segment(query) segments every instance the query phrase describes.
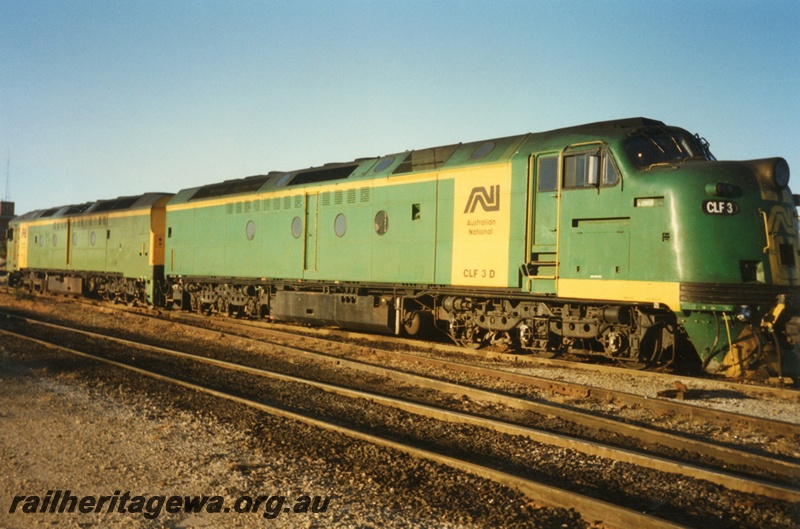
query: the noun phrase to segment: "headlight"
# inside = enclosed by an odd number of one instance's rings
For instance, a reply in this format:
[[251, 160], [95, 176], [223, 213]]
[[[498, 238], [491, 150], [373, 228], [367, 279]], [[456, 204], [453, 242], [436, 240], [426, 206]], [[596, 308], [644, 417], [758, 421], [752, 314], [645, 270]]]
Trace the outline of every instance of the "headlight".
[[773, 168], [773, 177], [775, 185], [779, 189], [784, 189], [788, 184], [790, 177], [790, 173], [789, 166], [786, 160], [782, 158], [776, 158]]
[[784, 158], [776, 157], [768, 158], [754, 160], [750, 160], [743, 162], [751, 169], [758, 180], [761, 187], [767, 186], [781, 192], [788, 185], [790, 174], [788, 164]]
[[736, 186], [726, 183], [719, 183], [713, 184], [714, 183], [705, 185], [705, 190], [708, 195], [712, 196], [731, 197], [738, 196], [741, 194], [741, 190]]

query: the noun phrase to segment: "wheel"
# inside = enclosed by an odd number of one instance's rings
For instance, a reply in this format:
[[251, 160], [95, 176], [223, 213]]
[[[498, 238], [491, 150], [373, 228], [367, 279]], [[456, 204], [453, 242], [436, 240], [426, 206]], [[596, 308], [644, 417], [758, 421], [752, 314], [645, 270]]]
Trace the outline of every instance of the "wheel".
[[463, 329], [462, 336], [455, 341], [460, 345], [472, 349], [478, 349], [482, 347], [485, 341], [486, 335], [486, 331], [476, 326], [468, 326]]
[[621, 358], [617, 357], [615, 359], [618, 364], [623, 367], [634, 370], [642, 370], [648, 367], [647, 363], [643, 362], [638, 359], [632, 358]]
[[405, 318], [402, 321], [403, 329], [405, 333], [409, 336], [415, 336], [419, 333], [421, 326], [421, 317], [419, 312], [415, 311], [407, 314]]
[[197, 313], [201, 313], [203, 308], [200, 297], [201, 296], [192, 294], [190, 297], [190, 303], [189, 303], [191, 311]]
[[530, 351], [534, 354], [534, 356], [545, 359], [552, 359], [557, 355], [557, 351], [553, 351], [546, 349], [534, 349]]

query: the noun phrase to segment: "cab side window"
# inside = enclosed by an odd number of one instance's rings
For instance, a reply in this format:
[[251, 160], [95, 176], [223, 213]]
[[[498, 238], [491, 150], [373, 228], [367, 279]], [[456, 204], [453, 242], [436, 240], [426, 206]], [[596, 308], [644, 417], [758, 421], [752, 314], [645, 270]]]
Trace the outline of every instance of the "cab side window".
[[603, 157], [603, 185], [610, 186], [616, 185], [619, 180], [619, 175], [614, 164], [612, 157], [607, 153]]
[[538, 191], [543, 192], [556, 191], [558, 182], [558, 156], [551, 156], [547, 157], [541, 157], [538, 161]]
[[619, 180], [619, 175], [609, 153], [605, 152], [592, 151], [567, 155], [564, 156], [563, 188], [567, 189], [596, 188], [602, 186], [614, 186]]
[[573, 188], [596, 187], [599, 181], [599, 156], [587, 153], [580, 153], [582, 154], [564, 156], [564, 177], [563, 188]]

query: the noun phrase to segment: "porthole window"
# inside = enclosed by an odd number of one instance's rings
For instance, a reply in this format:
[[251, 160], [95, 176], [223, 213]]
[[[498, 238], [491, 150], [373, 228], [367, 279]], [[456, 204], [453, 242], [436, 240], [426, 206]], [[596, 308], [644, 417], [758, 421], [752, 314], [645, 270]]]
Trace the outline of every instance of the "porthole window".
[[376, 214], [374, 221], [374, 226], [375, 230], [378, 235], [384, 235], [388, 230], [388, 215], [386, 211], [382, 210]]
[[72, 242], [74, 246], [76, 246], [78, 241], [78, 235], [77, 233], [73, 233]]
[[53, 243], [53, 247], [55, 247], [57, 246], [57, 242], [58, 238], [57, 239], [57, 234], [54, 234], [53, 237], [52, 241]]
[[480, 146], [472, 153], [471, 157], [474, 161], [484, 157], [490, 153], [494, 149], [495, 145], [493, 142], [486, 142]]
[[253, 220], [249, 220], [246, 225], [246, 236], [248, 240], [253, 240], [255, 236], [255, 224]]
[[90, 235], [90, 242], [93, 247], [96, 243], [96, 234], [93, 230]]
[[294, 238], [299, 238], [302, 234], [303, 229], [303, 225], [302, 220], [298, 217], [294, 217], [291, 227], [291, 231]]
[[334, 228], [335, 232], [338, 237], [342, 237], [345, 235], [347, 228], [347, 220], [345, 215], [340, 213], [336, 217], [334, 223]]
[[387, 157], [380, 161], [375, 168], [373, 172], [375, 173], [379, 173], [386, 169], [394, 162], [395, 158], [393, 157]]

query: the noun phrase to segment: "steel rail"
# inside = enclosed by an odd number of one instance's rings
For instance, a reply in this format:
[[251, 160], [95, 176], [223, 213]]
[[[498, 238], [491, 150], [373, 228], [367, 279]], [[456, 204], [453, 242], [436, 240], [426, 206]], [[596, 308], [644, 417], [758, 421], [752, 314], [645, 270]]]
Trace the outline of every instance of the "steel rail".
[[[651, 378], [669, 384], [679, 375], [643, 370], [634, 370], [617, 366], [538, 357], [534, 355], [477, 350], [444, 344], [391, 336], [378, 336], [341, 330], [314, 329], [314, 332], [326, 335], [334, 335], [370, 341], [377, 343], [385, 342], [401, 344], [413, 347], [426, 347], [440, 352], [465, 354], [482, 359], [512, 361], [518, 363], [529, 364], [535, 367], [548, 366], [577, 369], [602, 373], [625, 374], [633, 376]], [[787, 388], [744, 383], [728, 379], [701, 377], [686, 375], [686, 379], [717, 384], [747, 396], [756, 397], [767, 396], [800, 402], [800, 390]], [[237, 321], [235, 325], [256, 328], [266, 331], [294, 336], [303, 336], [289, 331], [270, 328], [275, 326], [289, 327], [289, 325], [277, 323], [264, 323], [256, 321]], [[188, 313], [182, 314], [177, 318], [189, 316], [201, 320], [209, 318]], [[164, 313], [169, 319], [175, 319], [172, 313]], [[307, 332], [311, 329], [303, 328]]]
[[174, 378], [103, 357], [1, 329], [0, 334], [12, 336], [82, 357], [134, 372], [141, 375], [236, 403], [286, 419], [298, 422], [411, 455], [479, 476], [518, 490], [535, 501], [553, 507], [578, 510], [585, 519], [598, 520], [610, 527], [628, 528], [633, 527], [650, 527], [658, 529], [675, 529], [685, 527], [681, 525], [586, 496], [550, 486], [454, 457], [423, 449], [291, 411], [265, 404], [201, 385]]
[[[621, 391], [556, 380], [490, 367], [479, 366], [456, 361], [433, 358], [414, 353], [369, 348], [368, 352], [376, 356], [391, 359], [402, 358], [408, 361], [421, 363], [450, 370], [490, 377], [556, 393], [583, 398], [594, 398], [598, 400], [643, 407], [651, 410], [667, 412], [721, 426], [742, 426], [759, 429], [766, 433], [791, 436], [800, 436], [800, 424], [725, 411], [657, 397], [647, 397]], [[768, 392], [770, 395], [781, 394], [784, 399], [786, 390], [738, 384], [754, 391]], [[238, 325], [257, 328], [270, 332], [297, 337], [298, 335], [238, 322], [232, 325]], [[664, 378], [662, 374], [635, 371], [636, 376], [646, 373]], [[678, 377], [669, 374], [665, 380], [672, 382]], [[321, 339], [301, 336], [301, 338], [318, 341]], [[254, 339], [246, 337], [238, 336], [243, 339]], [[626, 374], [632, 374], [630, 370], [626, 370]], [[792, 395], [792, 400], [800, 395]], [[362, 346], [350, 346], [362, 349]], [[329, 341], [338, 344], [342, 342]]]
[[[483, 427], [511, 435], [519, 435], [544, 444], [577, 450], [582, 453], [610, 459], [660, 471], [674, 473], [698, 479], [704, 479], [730, 489], [786, 501], [800, 501], [800, 491], [787, 487], [676, 461], [658, 456], [648, 455], [595, 442], [581, 440], [475, 414], [460, 412], [349, 388], [203, 356], [145, 344], [106, 335], [23, 318], [38, 324], [173, 356], [198, 361], [221, 368], [312, 386], [325, 391], [348, 397], [370, 400], [405, 411], [440, 420]], [[740, 462], [746, 457], [750, 462], [791, 479], [800, 474], [800, 466], [777, 460], [684, 438], [677, 438], [684, 450], [705, 450], [701, 453], [713, 452], [733, 461]], [[460, 395], [470, 388], [400, 372], [400, 379], [413, 384]], [[470, 390], [466, 393], [472, 397], [521, 408], [533, 403], [512, 397], [507, 397], [484, 390]], [[658, 440], [671, 434], [658, 433], [621, 423], [612, 423], [611, 428], [622, 425], [640, 436], [645, 434]], [[397, 378], [397, 372], [385, 368], [367, 369], [368, 373]], [[281, 346], [285, 353], [316, 357], [321, 353], [311, 353]], [[337, 359], [337, 365], [360, 368], [359, 362]], [[600, 422], [600, 426], [609, 429], [608, 420], [587, 416]]]
[[370, 350], [373, 354], [389, 358], [404, 355], [411, 360], [450, 370], [490, 377], [560, 394], [584, 398], [594, 398], [598, 400], [643, 407], [647, 409], [672, 413], [686, 417], [701, 420], [721, 426], [742, 426], [760, 429], [766, 433], [781, 435], [800, 436], [800, 424], [729, 412], [656, 397], [647, 397], [625, 392], [561, 381], [494, 368], [490, 368], [453, 361], [421, 357], [412, 353], [406, 353], [378, 350]]
[[[650, 410], [668, 412], [720, 426], [760, 428], [763, 432], [777, 435], [800, 436], [800, 425], [766, 418], [745, 415], [658, 398], [652, 398], [619, 391], [560, 381], [493, 368], [488, 368], [454, 361], [431, 358], [417, 354], [368, 348], [368, 352], [378, 357], [393, 359], [402, 358], [413, 363], [421, 363], [446, 369], [490, 377], [552, 392], [642, 407]], [[621, 433], [652, 445], [659, 444], [673, 449], [693, 451], [716, 459], [728, 465], [737, 465], [745, 461], [750, 465], [784, 476], [789, 481], [797, 480], [800, 475], [800, 463], [769, 457], [665, 432], [654, 433], [652, 429], [628, 424], [612, 419], [599, 418], [578, 408], [552, 405], [520, 399], [507, 404], [547, 415], [556, 415], [586, 427], [616, 430], [625, 429]], [[292, 348], [275, 342], [232, 334], [238, 339], [267, 344], [293, 354], [303, 354], [315, 358], [347, 365], [352, 368], [397, 378], [398, 371], [361, 361], [343, 359], [338, 356]], [[421, 377], [432, 382], [426, 382], [411, 378], [406, 381], [444, 391], [448, 389], [436, 384], [449, 384], [423, 375], [405, 374], [410, 377]], [[481, 391], [457, 383], [451, 393], [464, 394], [480, 398]], [[267, 329], [257, 325], [224, 322], [228, 325], [259, 328], [266, 332], [297, 338], [297, 334]], [[365, 347], [301, 335], [300, 338], [317, 342], [321, 341], [364, 351]], [[491, 392], [490, 400], [501, 393]], [[204, 332], [216, 332], [201, 326]], [[198, 317], [198, 321], [208, 321]]]
[[[387, 342], [416, 347], [422, 346], [439, 352], [464, 354], [485, 359], [509, 360], [534, 366], [548, 366], [578, 369], [603, 373], [626, 374], [634, 376], [651, 378], [670, 385], [677, 375], [644, 370], [633, 370], [616, 366], [537, 357], [532, 355], [469, 349], [452, 345], [386, 335], [379, 336], [337, 329], [303, 328], [304, 332], [311, 332], [328, 336], [332, 335], [375, 342], [376, 343]], [[737, 382], [731, 379], [697, 377], [689, 375], [686, 379], [717, 384], [750, 397], [760, 398], [766, 395], [775, 398], [791, 400], [800, 403], [800, 389], [795, 389]], [[160, 309], [128, 307], [121, 308], [105, 305], [96, 300], [88, 300], [70, 297], [70, 301], [94, 307], [102, 310], [126, 312], [156, 319], [167, 319], [171, 321], [191, 319], [204, 322], [221, 323], [223, 319], [214, 319], [188, 312], [175, 313], [168, 309], [162, 312]], [[275, 327], [291, 328], [291, 325], [273, 322], [245, 321], [232, 322], [227, 320], [225, 324], [256, 328], [260, 330], [297, 338], [321, 339], [289, 331], [276, 329]], [[43, 297], [43, 294], [32, 294], [37, 297]], [[337, 343], [343, 343], [336, 340], [328, 340]], [[4, 291], [11, 292], [7, 286]]]

